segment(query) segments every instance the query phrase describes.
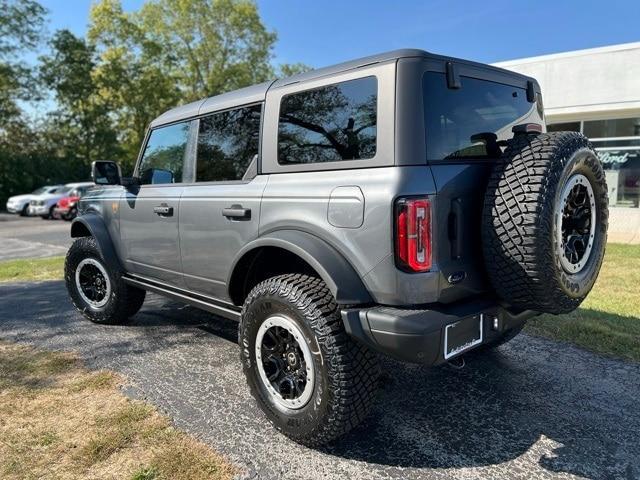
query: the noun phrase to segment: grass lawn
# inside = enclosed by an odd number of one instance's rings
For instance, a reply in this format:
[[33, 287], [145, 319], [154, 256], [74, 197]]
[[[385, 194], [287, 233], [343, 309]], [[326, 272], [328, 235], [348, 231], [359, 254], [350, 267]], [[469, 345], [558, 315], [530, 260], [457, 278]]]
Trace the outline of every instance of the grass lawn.
[[592, 351], [616, 356], [640, 362], [640, 245], [608, 244], [604, 262], [598, 279], [594, 288], [578, 310], [566, 315], [559, 316], [545, 315], [531, 320], [525, 328], [525, 332], [573, 343]]
[[64, 257], [55, 257], [39, 259], [23, 259], [4, 261], [0, 261], [0, 282], [23, 281], [55, 280], [63, 278], [64, 261]]
[[117, 388], [123, 381], [115, 374], [108, 371], [87, 371], [72, 354], [44, 351], [0, 341], [0, 479], [73, 478], [149, 480], [156, 479], [231, 479], [236, 472], [228, 462], [208, 447], [171, 426], [170, 421], [145, 402], [129, 400]]

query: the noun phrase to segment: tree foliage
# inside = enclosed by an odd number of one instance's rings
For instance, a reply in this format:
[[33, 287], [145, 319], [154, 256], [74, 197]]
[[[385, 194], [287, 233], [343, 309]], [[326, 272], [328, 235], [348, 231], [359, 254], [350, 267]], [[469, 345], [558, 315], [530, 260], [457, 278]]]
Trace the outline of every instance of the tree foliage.
[[112, 105], [127, 157], [134, 158], [148, 124], [156, 116], [173, 106], [267, 80], [274, 75], [270, 62], [276, 35], [265, 28], [260, 19], [255, 2], [246, 0], [155, 0], [145, 3], [138, 12], [124, 12], [120, 0], [103, 0], [92, 6], [89, 38], [99, 51], [100, 57], [96, 73], [102, 85], [102, 92]]
[[[92, 5], [86, 38], [79, 37], [67, 30], [56, 31], [49, 40], [46, 53], [38, 58], [39, 65], [32, 67], [21, 61], [25, 52], [35, 52], [43, 43], [46, 10], [35, 0], [0, 0], [0, 202], [2, 207], [7, 196], [28, 191], [45, 183], [87, 179], [90, 164], [93, 160], [112, 159], [120, 162], [125, 173], [130, 173], [150, 122], [163, 112], [175, 106], [274, 78], [295, 75], [309, 68], [296, 62], [275, 68], [271, 64], [276, 35], [263, 24], [254, 0], [148, 0], [136, 11], [124, 11], [120, 0], [99, 0]], [[46, 106], [49, 111], [36, 122], [32, 112]], [[23, 101], [31, 102], [31, 112], [24, 112], [21, 108]], [[47, 102], [33, 103], [41, 93], [47, 98]]]
[[41, 146], [25, 120], [19, 102], [33, 98], [36, 92], [31, 69], [18, 57], [22, 53], [37, 46], [41, 40], [45, 19], [45, 9], [33, 0], [0, 0], [0, 201], [4, 202], [9, 193], [33, 188], [33, 184], [41, 180], [41, 175], [47, 167], [42, 165]]
[[41, 58], [40, 74], [43, 85], [53, 92], [59, 108], [49, 114], [49, 120], [54, 131], [65, 134], [59, 141], [64, 143], [64, 139], [73, 139], [74, 146], [66, 151], [67, 160], [74, 164], [89, 166], [95, 160], [116, 160], [118, 151], [116, 130], [110, 117], [111, 106], [101, 94], [100, 85], [94, 77], [96, 62], [95, 48], [82, 39], [77, 37], [67, 30], [61, 30], [56, 33], [51, 42], [51, 54]]
[[36, 2], [31, 0], [0, 0], [0, 131], [5, 130], [7, 123], [16, 120], [20, 113], [20, 109], [17, 101], [30, 98], [34, 93], [31, 70], [17, 57], [22, 53], [36, 47], [41, 40], [42, 36], [46, 10]]

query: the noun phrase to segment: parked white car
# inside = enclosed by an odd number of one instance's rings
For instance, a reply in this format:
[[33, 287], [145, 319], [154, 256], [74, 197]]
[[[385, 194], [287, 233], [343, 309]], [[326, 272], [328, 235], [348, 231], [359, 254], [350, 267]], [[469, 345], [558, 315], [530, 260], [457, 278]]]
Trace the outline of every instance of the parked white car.
[[28, 214], [28, 208], [31, 201], [45, 195], [54, 193], [58, 190], [65, 188], [64, 185], [49, 185], [37, 189], [31, 193], [13, 196], [8, 199], [6, 206], [7, 212], [12, 213], [19, 214], [24, 216]]
[[85, 187], [94, 186], [93, 182], [78, 182], [76, 183], [69, 183], [51, 193], [46, 193], [32, 199], [29, 204], [28, 211], [28, 215], [33, 216], [39, 216], [45, 219], [52, 218], [57, 202], [68, 195], [73, 190], [80, 187]]

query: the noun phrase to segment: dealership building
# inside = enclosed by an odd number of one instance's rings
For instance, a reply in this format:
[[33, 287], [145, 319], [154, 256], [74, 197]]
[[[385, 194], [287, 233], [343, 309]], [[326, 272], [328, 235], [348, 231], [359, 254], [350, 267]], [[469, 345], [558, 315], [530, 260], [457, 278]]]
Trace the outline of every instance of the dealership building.
[[610, 239], [616, 241], [640, 241], [640, 42], [500, 62], [494, 65], [534, 77], [541, 85], [548, 131], [567, 130], [580, 131], [590, 138], [598, 152], [606, 170], [611, 212]]

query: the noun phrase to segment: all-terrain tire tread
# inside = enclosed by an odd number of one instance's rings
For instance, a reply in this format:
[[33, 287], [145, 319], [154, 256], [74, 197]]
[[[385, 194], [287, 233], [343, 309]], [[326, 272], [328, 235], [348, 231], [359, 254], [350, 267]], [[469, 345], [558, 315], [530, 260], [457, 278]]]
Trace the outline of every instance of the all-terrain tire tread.
[[70, 248], [66, 256], [64, 269], [65, 273], [65, 280], [70, 297], [75, 308], [85, 317], [95, 323], [108, 324], [122, 324], [127, 322], [131, 316], [138, 312], [143, 304], [146, 295], [145, 291], [131, 286], [125, 283], [120, 270], [115, 271], [105, 266], [109, 274], [113, 292], [112, 298], [104, 312], [95, 312], [87, 307], [75, 292], [75, 269], [76, 261], [87, 256], [92, 256], [99, 259], [104, 263], [94, 237], [88, 236], [76, 239]]
[[[243, 306], [243, 316], [251, 303], [265, 294], [276, 294], [290, 303], [304, 317], [315, 334], [327, 366], [331, 399], [329, 403], [328, 412], [319, 426], [310, 435], [294, 438], [297, 442], [310, 446], [322, 445], [330, 442], [358, 425], [368, 414], [372, 406], [377, 389], [380, 370], [377, 355], [365, 346], [351, 339], [345, 331], [337, 303], [324, 282], [319, 278], [302, 274], [285, 274], [267, 279], [252, 289]], [[238, 336], [242, 337], [242, 325]]]
[[[552, 313], [561, 313], [573, 310], [580, 304], [583, 298], [572, 298], [566, 295], [556, 280], [553, 237], [554, 201], [563, 169], [573, 153], [579, 149], [594, 149], [587, 138], [576, 132], [554, 132], [535, 135], [518, 135], [510, 141], [507, 148], [492, 170], [485, 197], [482, 224], [482, 245], [487, 274], [497, 294], [514, 307]], [[598, 180], [605, 186], [604, 172]], [[606, 210], [603, 217], [606, 223]]]

